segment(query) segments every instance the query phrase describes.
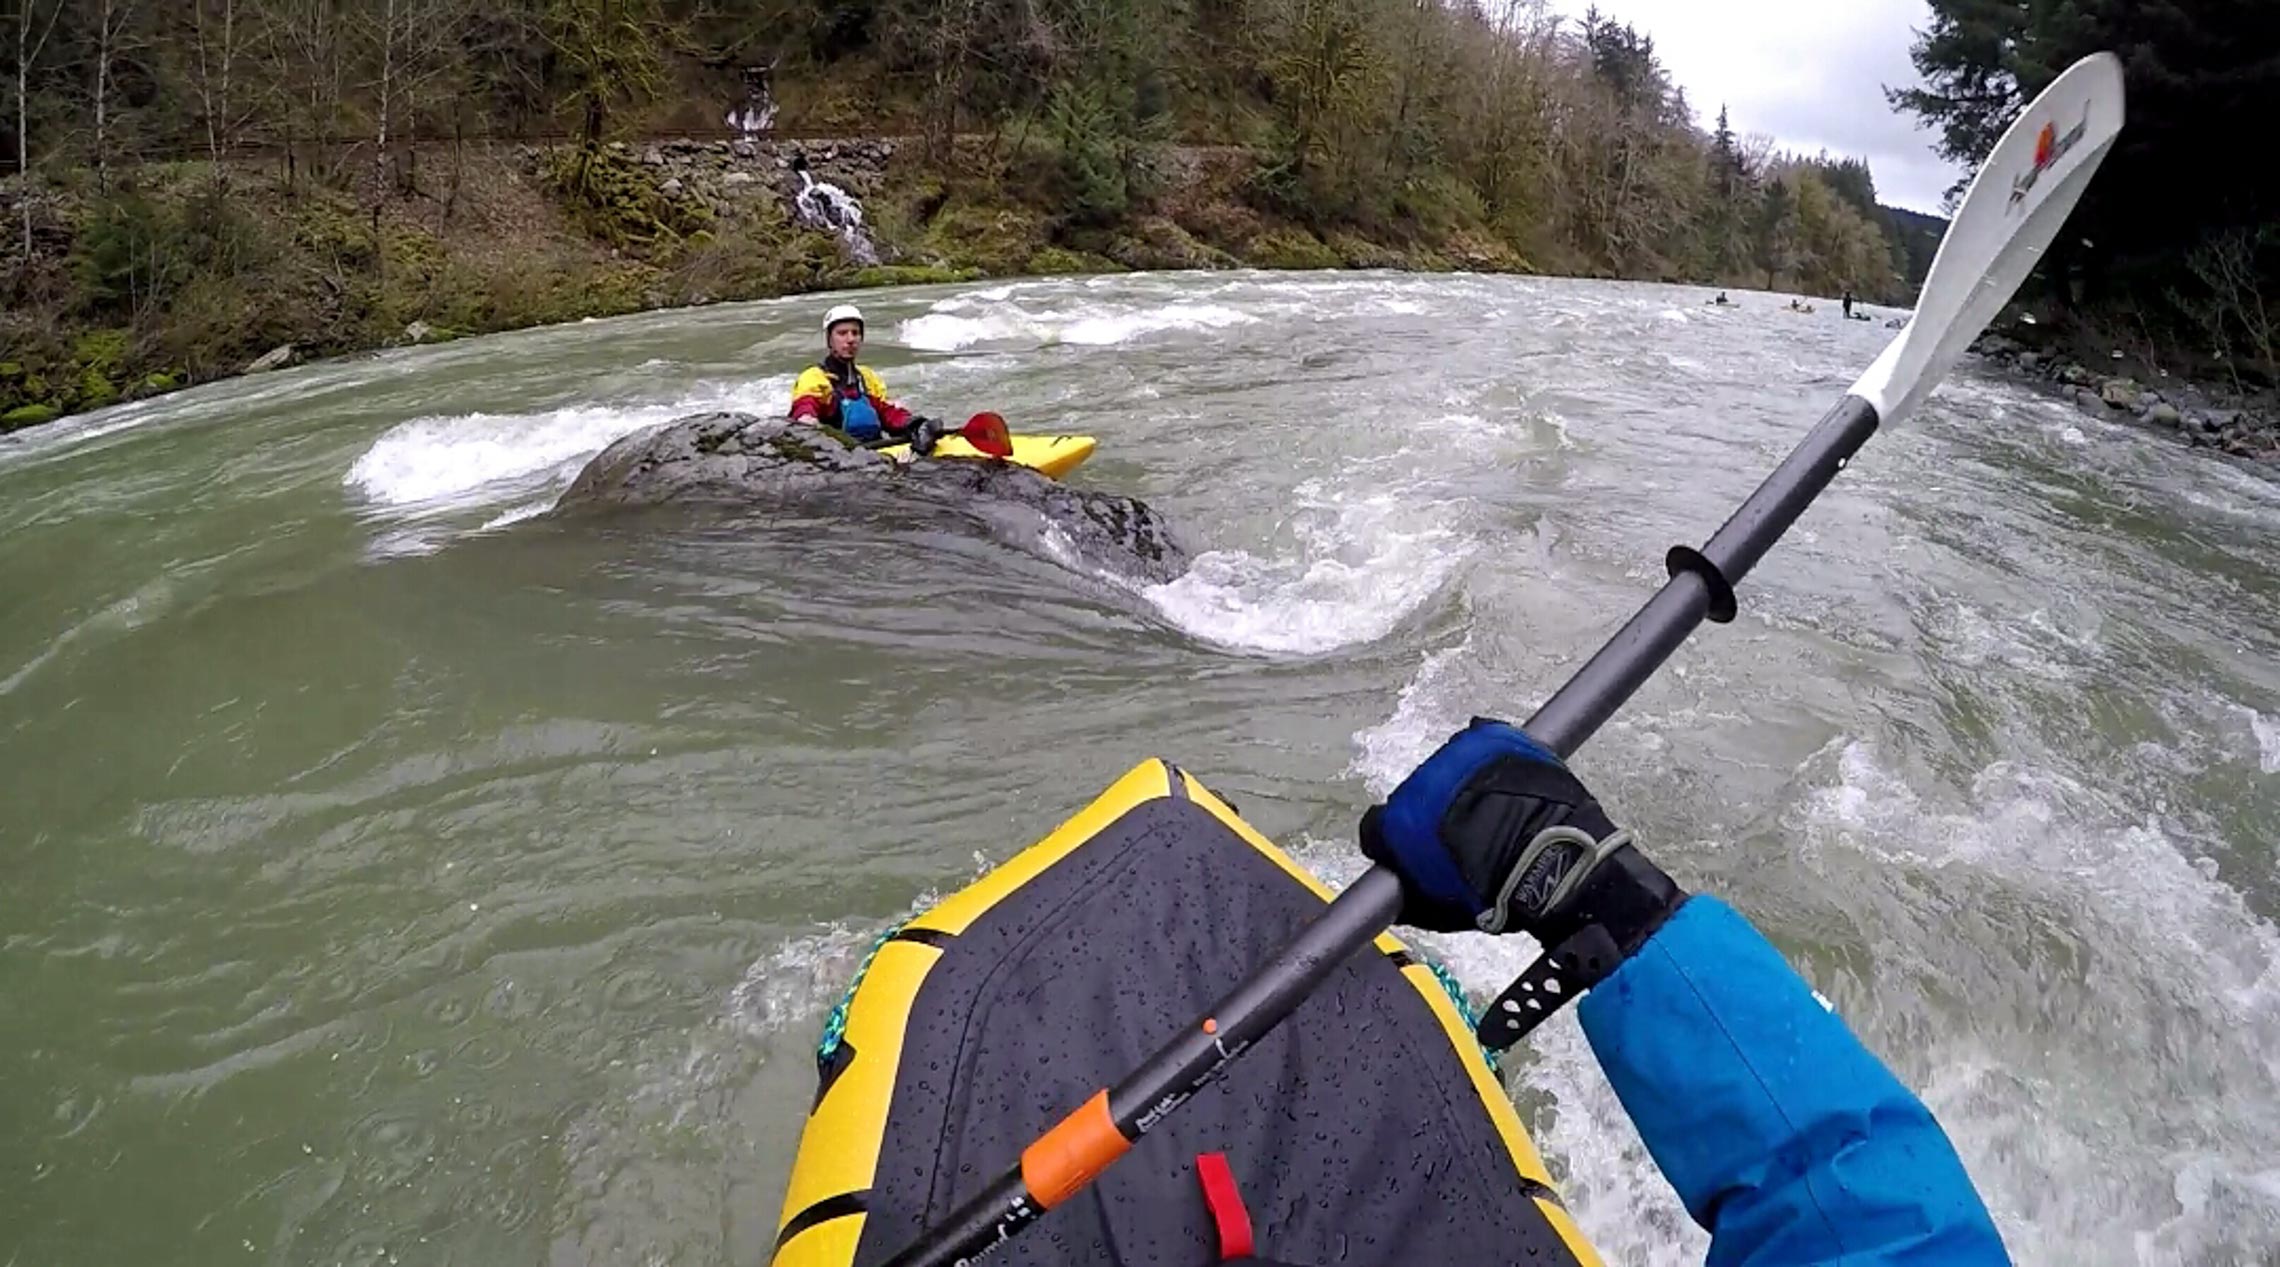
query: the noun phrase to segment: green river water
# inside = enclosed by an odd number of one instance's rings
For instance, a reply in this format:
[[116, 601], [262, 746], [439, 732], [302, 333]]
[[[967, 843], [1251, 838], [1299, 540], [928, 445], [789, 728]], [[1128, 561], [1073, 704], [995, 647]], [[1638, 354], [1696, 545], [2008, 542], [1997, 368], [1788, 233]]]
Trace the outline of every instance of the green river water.
[[[219, 384], [0, 439], [0, 1264], [762, 1264], [812, 1082], [816, 1030], [872, 936], [1043, 834], [1143, 757], [1177, 759], [1333, 882], [1355, 875], [1354, 818], [1473, 712], [1523, 717], [1659, 584], [1665, 548], [1700, 541], [1871, 359], [1890, 331], [1749, 296], [1722, 314], [1681, 288], [1507, 278], [1216, 273], [866, 293], [875, 361], [901, 396], [942, 415], [996, 407], [1020, 429], [1093, 433], [1101, 450], [1070, 482], [1150, 500], [1201, 553], [1181, 579], [1152, 587], [1070, 566], [1056, 547], [929, 525], [691, 508], [567, 521], [534, 517], [610, 439], [699, 408], [780, 412], [825, 298], [660, 313], [385, 354]], [[1879, 437], [1750, 580], [1737, 623], [1705, 629], [1577, 759], [1598, 792], [1683, 882], [1724, 895], [1760, 923], [1945, 1122], [2022, 1264], [2273, 1264], [2280, 1251], [2280, 479], [2078, 413], [1966, 366], [1909, 425]], [[1612, 1263], [1697, 1263], [1703, 1245], [1622, 1118], [1570, 1016], [1547, 1026], [1507, 1076], [1581, 1219]], [[1424, 938], [1484, 1000], [1533, 956], [1522, 939]]]

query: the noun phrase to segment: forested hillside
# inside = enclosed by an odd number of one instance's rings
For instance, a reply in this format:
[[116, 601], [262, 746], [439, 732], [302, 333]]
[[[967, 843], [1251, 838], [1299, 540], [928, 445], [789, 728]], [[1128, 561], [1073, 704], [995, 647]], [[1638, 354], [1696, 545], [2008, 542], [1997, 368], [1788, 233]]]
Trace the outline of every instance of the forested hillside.
[[[1675, 90], [1649, 39], [1621, 23], [1459, 0], [272, 0], [5, 0], [5, 130], [23, 172], [1, 182], [0, 413], [22, 421], [233, 370], [267, 347], [290, 342], [308, 354], [646, 306], [968, 273], [1194, 265], [1478, 267], [1756, 286], [1901, 301], [1916, 269], [1862, 162], [1779, 154]], [[639, 148], [657, 137], [733, 137], [747, 129], [731, 162], [773, 172], [767, 137], [897, 138], [863, 195], [887, 267], [868, 269], [828, 232], [801, 224], [781, 199], [710, 197]]]

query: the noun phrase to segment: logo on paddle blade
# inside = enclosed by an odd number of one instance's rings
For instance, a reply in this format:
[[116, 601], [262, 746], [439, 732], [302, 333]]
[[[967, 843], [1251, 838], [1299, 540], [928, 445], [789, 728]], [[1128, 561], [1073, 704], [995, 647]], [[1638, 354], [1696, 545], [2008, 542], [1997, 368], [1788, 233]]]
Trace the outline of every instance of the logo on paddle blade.
[[2081, 121], [2063, 134], [2058, 133], [2053, 122], [2045, 122], [2037, 136], [2033, 162], [2030, 169], [2014, 178], [2007, 209], [2018, 207], [2035, 187], [2043, 173], [2065, 156], [2086, 135], [2089, 111], [2086, 105]]

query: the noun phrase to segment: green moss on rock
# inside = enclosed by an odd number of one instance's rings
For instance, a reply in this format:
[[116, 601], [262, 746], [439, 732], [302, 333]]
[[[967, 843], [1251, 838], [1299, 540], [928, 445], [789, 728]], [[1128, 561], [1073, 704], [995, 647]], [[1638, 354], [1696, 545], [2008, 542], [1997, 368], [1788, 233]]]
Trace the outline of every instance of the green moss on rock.
[[61, 411], [53, 405], [41, 403], [21, 406], [0, 414], [0, 433], [38, 425], [51, 421], [60, 416]]
[[1390, 247], [1370, 241], [1351, 233], [1332, 233], [1326, 241], [1327, 248], [1338, 257], [1346, 267], [1360, 269], [1398, 269], [1406, 267], [1408, 262], [1402, 253]]
[[1037, 251], [1028, 262], [1027, 271], [1034, 275], [1083, 275], [1126, 271], [1120, 264], [1102, 255], [1055, 246], [1046, 246]]
[[861, 268], [853, 274], [850, 284], [855, 287], [866, 288], [954, 283], [972, 280], [980, 275], [975, 269], [934, 265], [880, 265]]
[[1129, 231], [1113, 235], [1103, 252], [1115, 262], [1127, 268], [1141, 270], [1186, 269], [1222, 269], [1240, 267], [1241, 261], [1224, 251], [1200, 241], [1173, 220], [1161, 217], [1144, 217], [1134, 223]]
[[1282, 228], [1268, 231], [1253, 239], [1245, 253], [1247, 259], [1258, 266], [1275, 269], [1333, 269], [1343, 267], [1344, 259], [1309, 231], [1296, 228]]
[[1498, 238], [1486, 233], [1460, 230], [1449, 235], [1442, 248], [1456, 267], [1472, 271], [1509, 273], [1533, 271], [1527, 260]]

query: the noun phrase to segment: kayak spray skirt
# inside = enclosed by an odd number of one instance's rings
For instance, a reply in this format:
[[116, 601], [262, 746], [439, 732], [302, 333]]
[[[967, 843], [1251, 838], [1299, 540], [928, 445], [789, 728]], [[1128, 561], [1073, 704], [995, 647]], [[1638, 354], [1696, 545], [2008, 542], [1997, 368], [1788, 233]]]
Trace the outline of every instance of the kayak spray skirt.
[[[780, 1214], [775, 1267], [875, 1267], [1017, 1162], [1024, 1147], [1065, 1114], [1129, 1072], [1287, 942], [1327, 903], [1331, 893], [1190, 776], [1160, 761], [1140, 765], [1050, 836], [896, 930], [876, 948], [819, 1050], [820, 1085]], [[1336, 971], [1302, 1007], [1085, 1189], [990, 1256], [1006, 1264], [1214, 1264], [1219, 1238], [1197, 1177], [1198, 1154], [1225, 1154], [1262, 1258], [1327, 1267], [1441, 1263], [1596, 1264], [1458, 1007], [1433, 971], [1388, 933]]]

